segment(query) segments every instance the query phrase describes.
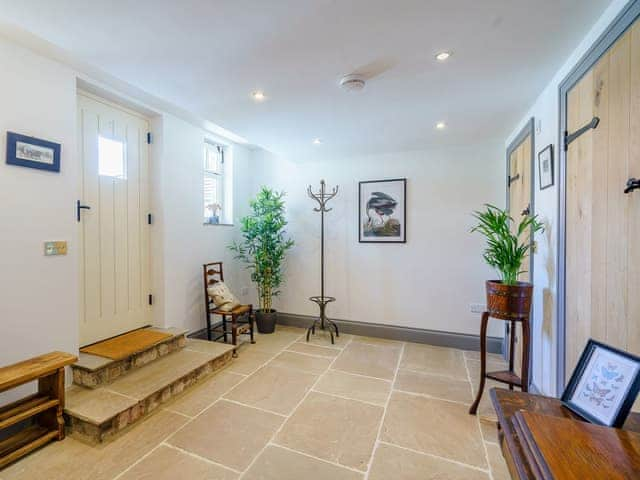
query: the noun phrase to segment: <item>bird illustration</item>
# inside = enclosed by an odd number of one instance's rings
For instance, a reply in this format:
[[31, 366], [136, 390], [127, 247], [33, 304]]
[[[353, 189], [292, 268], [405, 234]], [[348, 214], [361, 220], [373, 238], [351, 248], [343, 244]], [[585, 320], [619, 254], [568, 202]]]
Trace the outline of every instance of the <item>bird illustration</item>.
[[373, 224], [373, 220], [369, 211], [373, 210], [380, 218], [380, 223], [384, 223], [384, 215], [388, 216], [392, 215], [397, 205], [397, 201], [387, 194], [380, 192], [372, 192], [369, 200], [367, 201], [366, 208], [369, 226]]

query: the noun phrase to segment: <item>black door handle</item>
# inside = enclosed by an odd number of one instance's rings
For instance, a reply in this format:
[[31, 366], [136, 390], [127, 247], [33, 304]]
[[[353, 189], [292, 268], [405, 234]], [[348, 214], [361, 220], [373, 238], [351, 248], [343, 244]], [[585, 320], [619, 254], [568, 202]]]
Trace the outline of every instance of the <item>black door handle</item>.
[[90, 206], [81, 204], [80, 200], [77, 200], [77, 221], [80, 222], [81, 220], [81, 210], [83, 209], [90, 210], [91, 208]]
[[627, 194], [635, 190], [640, 188], [640, 179], [633, 178], [629, 178], [631, 179], [628, 179], [624, 193]]

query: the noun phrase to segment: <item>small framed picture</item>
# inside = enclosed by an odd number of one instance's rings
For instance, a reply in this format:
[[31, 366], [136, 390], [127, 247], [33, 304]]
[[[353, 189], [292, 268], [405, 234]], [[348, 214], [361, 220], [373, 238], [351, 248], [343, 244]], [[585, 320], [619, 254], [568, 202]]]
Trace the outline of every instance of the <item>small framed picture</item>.
[[406, 243], [406, 178], [396, 179], [359, 182], [359, 243]]
[[7, 164], [56, 172], [60, 172], [60, 157], [61, 145], [56, 143], [27, 136], [11, 132], [7, 132], [7, 139], [6, 162]]
[[623, 425], [640, 389], [640, 358], [591, 339], [585, 348], [566, 388], [561, 399], [564, 405], [571, 410], [592, 423], [618, 428]]
[[538, 154], [538, 166], [540, 185], [541, 190], [548, 188], [554, 184], [553, 145], [550, 144]]

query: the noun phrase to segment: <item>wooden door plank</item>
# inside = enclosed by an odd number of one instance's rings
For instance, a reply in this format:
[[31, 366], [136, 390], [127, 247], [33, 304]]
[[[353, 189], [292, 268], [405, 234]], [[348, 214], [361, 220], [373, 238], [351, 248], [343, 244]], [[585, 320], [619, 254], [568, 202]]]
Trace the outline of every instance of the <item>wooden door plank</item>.
[[[640, 297], [638, 293], [640, 286], [640, 191], [636, 191], [629, 196], [629, 215], [628, 270], [627, 286], [628, 296], [628, 315], [627, 319], [628, 331], [628, 339], [627, 348], [632, 353], [640, 356]], [[631, 30], [630, 45], [630, 94], [629, 105], [630, 111], [629, 160], [629, 177], [640, 178], [640, 23], [636, 22]]]
[[607, 311], [606, 338], [608, 343], [619, 348], [625, 349], [627, 345], [627, 289], [628, 267], [627, 245], [628, 239], [629, 197], [622, 192], [629, 175], [629, 152], [630, 50], [630, 32], [628, 31], [611, 47], [609, 63], [609, 83], [610, 87], [609, 102], [609, 136], [607, 210], [607, 270], [606, 277], [607, 299]]

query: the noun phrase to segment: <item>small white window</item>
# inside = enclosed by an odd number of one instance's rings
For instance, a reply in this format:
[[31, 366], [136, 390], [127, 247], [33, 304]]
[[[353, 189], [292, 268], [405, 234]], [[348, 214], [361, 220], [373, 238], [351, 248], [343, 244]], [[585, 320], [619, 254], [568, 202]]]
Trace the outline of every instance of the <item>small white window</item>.
[[126, 174], [124, 150], [124, 143], [116, 140], [101, 136], [98, 136], [98, 165], [99, 175], [123, 179], [126, 179]]
[[225, 147], [204, 141], [204, 222], [208, 224], [214, 224], [227, 223], [225, 203]]

